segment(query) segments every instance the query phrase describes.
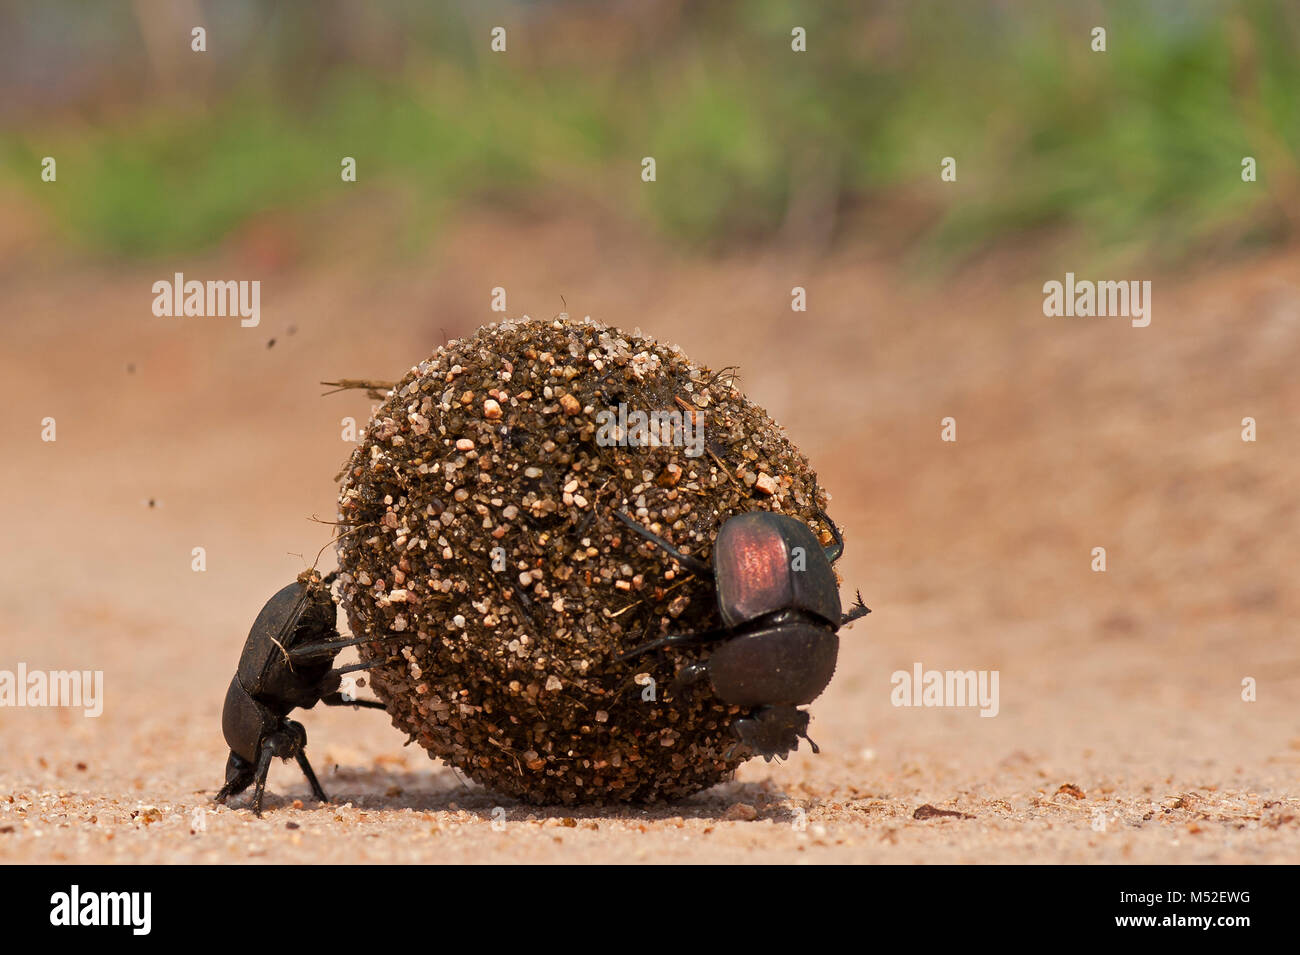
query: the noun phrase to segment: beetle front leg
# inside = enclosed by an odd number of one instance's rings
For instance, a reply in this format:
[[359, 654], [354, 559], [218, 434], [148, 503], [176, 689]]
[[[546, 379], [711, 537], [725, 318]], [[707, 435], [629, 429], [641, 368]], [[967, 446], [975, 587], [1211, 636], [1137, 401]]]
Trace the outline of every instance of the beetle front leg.
[[376, 701], [345, 698], [339, 688], [341, 683], [341, 671], [336, 669], [327, 672], [317, 686], [317, 692], [320, 702], [326, 706], [347, 706], [385, 709], [384, 703]]
[[368, 708], [386, 709], [385, 704], [377, 701], [358, 699], [347, 699], [338, 691], [321, 696], [321, 703], [327, 706], [348, 706]]

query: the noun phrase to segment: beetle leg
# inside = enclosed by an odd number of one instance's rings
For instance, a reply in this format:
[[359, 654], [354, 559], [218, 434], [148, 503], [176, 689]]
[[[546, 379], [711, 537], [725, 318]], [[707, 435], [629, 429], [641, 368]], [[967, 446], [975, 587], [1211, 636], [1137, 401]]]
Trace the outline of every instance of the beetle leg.
[[252, 807], [256, 816], [261, 816], [264, 791], [271, 762], [276, 754], [276, 736], [272, 735], [266, 739], [263, 745], [259, 750], [257, 763], [254, 771], [255, 785]]
[[341, 693], [336, 691], [322, 696], [320, 701], [327, 706], [349, 706], [384, 709], [386, 708], [383, 703], [376, 701], [356, 699], [350, 700], [344, 698]]
[[817, 512], [829, 529], [833, 539], [833, 544], [823, 549], [829, 563], [833, 565], [844, 554], [844, 541], [840, 530], [824, 510], [818, 507]]
[[538, 627], [532, 615], [532, 602], [523, 588], [512, 589], [511, 599], [515, 606], [522, 611], [524, 617], [535, 631]]
[[708, 668], [706, 663], [694, 663], [686, 666], [678, 671], [669, 689], [672, 699], [677, 700], [690, 687], [708, 677]]
[[709, 564], [697, 558], [682, 553], [671, 544], [638, 523], [621, 511], [615, 510], [614, 515], [630, 529], [635, 533], [659, 547], [675, 560], [684, 568], [693, 574], [706, 579], [713, 579], [713, 570]]
[[[292, 720], [284, 720], [279, 728], [265, 737], [259, 750], [255, 776], [255, 787], [252, 807], [257, 816], [261, 817], [263, 799], [267, 777], [272, 759], [278, 756], [287, 760], [291, 756], [300, 757], [306, 744], [306, 733], [302, 725]], [[314, 791], [319, 792], [319, 784], [307, 765], [304, 770], [313, 786]], [[303, 758], [299, 758], [300, 765], [304, 765]]]
[[328, 653], [336, 654], [341, 650], [348, 647], [399, 639], [410, 639], [410, 635], [405, 633], [395, 633], [380, 637], [365, 637], [342, 640], [324, 641], [297, 645], [286, 652], [291, 661], [298, 662]]
[[348, 665], [334, 669], [330, 672], [337, 675], [342, 675], [351, 672], [369, 669], [373, 667], [401, 661], [404, 658], [398, 657], [392, 657], [386, 660], [377, 660]]
[[840, 626], [842, 627], [853, 621], [864, 617], [872, 611], [866, 607], [859, 591], [856, 595], [856, 601], [849, 611], [843, 614], [840, 621]]
[[303, 750], [299, 750], [296, 756], [297, 762], [307, 779], [316, 799], [321, 802], [328, 802], [328, 797], [322, 788]]
[[738, 746], [745, 746], [755, 755], [761, 755], [768, 762], [788, 758], [790, 753], [797, 750], [799, 738], [807, 739], [814, 753], [820, 753], [819, 749], [807, 734], [809, 718], [806, 712], [792, 706], [759, 706], [732, 724], [733, 731], [740, 742], [725, 754], [728, 760]]
[[595, 517], [596, 513], [596, 509], [592, 508], [579, 524], [576, 530], [575, 538], [579, 540], [586, 536], [591, 524]]
[[226, 783], [214, 798], [214, 802], [224, 804], [230, 796], [237, 795], [246, 789], [253, 781], [252, 765], [232, 751], [229, 756], [226, 771]]
[[655, 639], [639, 646], [619, 656], [615, 662], [624, 662], [651, 651], [670, 646], [682, 646], [707, 643], [723, 639], [733, 632], [725, 627], [712, 630], [702, 631], [694, 633], [671, 635]]

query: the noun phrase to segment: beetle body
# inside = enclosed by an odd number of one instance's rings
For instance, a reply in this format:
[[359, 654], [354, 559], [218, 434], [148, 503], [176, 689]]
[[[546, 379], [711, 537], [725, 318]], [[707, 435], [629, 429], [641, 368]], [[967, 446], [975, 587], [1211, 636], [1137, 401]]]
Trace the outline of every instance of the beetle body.
[[724, 623], [730, 627], [741, 627], [768, 614], [784, 611], [802, 611], [837, 627], [841, 614], [838, 588], [832, 565], [812, 531], [805, 523], [787, 515], [762, 511], [736, 515], [723, 523], [715, 544], [712, 563], [719, 607]]
[[222, 719], [223, 734], [230, 749], [225, 784], [214, 799], [219, 803], [255, 784], [253, 810], [260, 816], [266, 780], [272, 758], [296, 759], [318, 800], [327, 800], [305, 754], [306, 734], [301, 724], [286, 718], [296, 708], [310, 709], [319, 703], [383, 708], [379, 703], [344, 699], [338, 691], [342, 673], [354, 668], [334, 669], [334, 660], [341, 649], [364, 641], [341, 639], [336, 626], [336, 605], [329, 588], [334, 575], [323, 578], [310, 570], [272, 596], [258, 615], [245, 642], [235, 674], [227, 690]]
[[796, 706], [811, 703], [828, 685], [835, 670], [839, 643], [838, 635], [825, 625], [818, 625], [793, 615], [776, 614], [759, 629], [745, 630], [720, 644], [708, 658], [708, 675], [716, 695], [726, 702], [741, 706], [786, 705]]
[[843, 553], [843, 541], [836, 525], [822, 512], [835, 543], [824, 549], [807, 524], [787, 515], [759, 510], [727, 518], [719, 530], [710, 563], [686, 555], [621, 512], [614, 513], [635, 532], [662, 549], [691, 572], [713, 580], [723, 627], [715, 630], [662, 637], [624, 654], [624, 660], [661, 647], [713, 643], [717, 645], [706, 661], [685, 666], [677, 675], [673, 692], [707, 679], [718, 699], [750, 710], [733, 724], [741, 743], [768, 760], [788, 755], [807, 734], [808, 714], [797, 708], [818, 698], [834, 674], [839, 646], [838, 629], [870, 612], [859, 598], [850, 612], [842, 613], [833, 565]]
[[336, 607], [328, 586], [322, 580], [298, 580], [277, 592], [265, 605], [250, 629], [232, 685], [238, 685], [251, 696], [264, 702], [282, 716], [295, 708], [311, 708], [321, 696], [337, 688], [338, 678], [327, 688], [320, 683], [327, 678], [336, 653], [324, 651], [312, 658], [294, 660], [291, 668], [286, 659], [286, 653], [306, 644], [332, 642], [340, 640], [336, 624]]

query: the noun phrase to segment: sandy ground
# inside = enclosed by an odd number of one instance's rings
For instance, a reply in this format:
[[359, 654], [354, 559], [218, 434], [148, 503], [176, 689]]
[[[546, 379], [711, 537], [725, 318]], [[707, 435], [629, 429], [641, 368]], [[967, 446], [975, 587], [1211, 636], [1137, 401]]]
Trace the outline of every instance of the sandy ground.
[[[271, 231], [222, 254], [126, 268], [57, 259], [12, 222], [0, 239], [6, 514], [0, 588], [0, 669], [102, 669], [106, 704], [99, 719], [57, 709], [0, 709], [0, 860], [8, 862], [1282, 862], [1300, 857], [1300, 648], [1295, 641], [1300, 397], [1300, 249], [1175, 276], [1153, 274], [1153, 324], [1043, 317], [1041, 284], [1072, 267], [1045, 249], [1032, 268], [988, 260], [937, 283], [907, 278], [889, 254], [861, 247], [814, 259], [774, 251], [714, 260], [674, 255], [615, 225], [593, 226], [571, 209], [565, 216], [467, 218], [411, 261], [372, 261], [359, 225], [342, 248], [296, 250]], [[313, 804], [296, 767], [275, 764], [266, 817], [209, 804], [223, 774], [220, 704], [255, 612], [328, 540], [335, 474], [348, 452], [339, 420], [370, 411], [359, 393], [321, 398], [318, 380], [339, 376], [393, 378], [440, 342], [490, 320], [489, 290], [506, 286], [510, 315], [584, 314], [680, 343], [696, 361], [741, 367], [742, 387], [781, 422], [818, 467], [848, 538], [844, 590], [859, 587], [876, 612], [844, 634], [839, 673], [812, 710], [820, 757], [802, 750], [785, 764], [746, 763], [735, 780], [678, 804], [645, 809], [533, 810], [469, 784], [403, 741], [381, 713], [315, 709], [304, 716], [314, 761], [336, 805]], [[150, 285], [178, 269], [195, 278], [263, 278], [263, 324], [242, 330], [231, 319], [155, 319]], [[892, 706], [891, 673], [925, 667], [1000, 671], [1000, 713]], [[790, 313], [791, 286], [808, 288], [809, 313]], [[957, 418], [958, 442], [940, 442], [940, 418]], [[1241, 418], [1258, 420], [1259, 441], [1240, 441]], [[40, 441], [40, 420], [57, 418], [57, 442]], [[1108, 571], [1090, 570], [1094, 546], [1107, 547]], [[191, 571], [193, 547], [207, 548], [207, 572]], [[1242, 679], [1257, 680], [1257, 701], [1242, 701]], [[923, 805], [961, 813], [926, 818]]]

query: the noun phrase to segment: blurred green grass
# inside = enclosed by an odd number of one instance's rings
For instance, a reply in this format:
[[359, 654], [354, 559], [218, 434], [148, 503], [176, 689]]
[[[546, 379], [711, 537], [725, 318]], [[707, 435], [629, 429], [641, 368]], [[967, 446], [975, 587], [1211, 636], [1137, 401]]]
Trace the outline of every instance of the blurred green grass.
[[[423, 229], [454, 203], [546, 190], [584, 194], [625, 215], [642, 217], [675, 241], [701, 249], [769, 238], [787, 228], [799, 208], [836, 221], [839, 235], [868, 228], [854, 212], [905, 194], [929, 212], [909, 240], [943, 258], [961, 256], [1002, 238], [1063, 226], [1095, 246], [1138, 246], [1175, 259], [1198, 250], [1281, 240], [1294, 228], [1300, 169], [1300, 4], [1106, 3], [1087, 9], [1016, 2], [983, 9], [953, 4], [809, 5], [766, 0], [760, 3], [703, 5], [652, 44], [612, 43], [581, 59], [528, 48], [544, 33], [512, 25], [507, 55], [487, 52], [487, 21], [440, 19], [398, 4], [374, 14], [402, 19], [407, 49], [391, 70], [342, 61], [302, 78], [304, 58], [311, 56], [309, 20], [288, 22], [254, 68], [199, 103], [152, 98], [88, 123], [55, 115], [0, 132], [0, 174], [36, 197], [68, 237], [92, 252], [140, 258], [213, 245], [255, 217], [326, 203], [340, 195], [339, 159], [356, 156], [361, 188], [395, 188], [408, 199], [407, 214]], [[58, 189], [42, 185], [36, 173], [45, 154], [59, 159]], [[1248, 154], [1259, 160], [1259, 183], [1242, 184], [1239, 163]], [[790, 52], [791, 24], [807, 28], [809, 53]], [[1108, 28], [1108, 53], [1089, 51], [1091, 26]], [[656, 157], [658, 182], [640, 182], [641, 157]], [[957, 158], [957, 183], [938, 179], [943, 156]]]

